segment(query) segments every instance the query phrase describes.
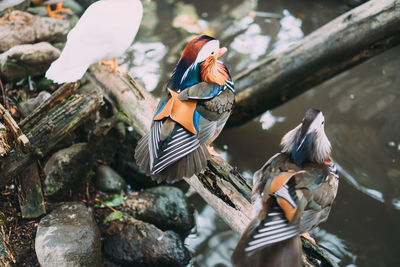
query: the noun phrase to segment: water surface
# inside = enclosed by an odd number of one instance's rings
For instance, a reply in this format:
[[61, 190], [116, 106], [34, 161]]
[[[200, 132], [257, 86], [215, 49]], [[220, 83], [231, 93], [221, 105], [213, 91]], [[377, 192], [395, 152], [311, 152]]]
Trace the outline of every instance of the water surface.
[[[400, 126], [399, 122], [400, 100], [400, 47], [396, 47], [355, 68], [339, 75], [281, 106], [238, 128], [225, 129], [215, 143], [232, 165], [236, 166], [248, 179], [271, 156], [279, 151], [279, 143], [283, 134], [297, 125], [309, 107], [319, 108], [324, 112], [326, 119], [326, 132], [332, 144], [334, 160], [339, 164], [341, 178], [338, 195], [328, 221], [313, 232], [319, 244], [329, 249], [341, 266], [400, 266], [398, 239], [400, 235], [399, 225], [400, 221]], [[349, 9], [340, 1], [307, 1], [258, 1], [254, 0], [188, 1], [160, 0], [148, 2], [144, 1], [145, 13], [143, 23], [135, 42], [125, 57], [125, 67], [151, 91], [157, 96], [170, 75], [185, 44], [196, 34], [203, 33], [210, 34], [221, 40], [221, 45], [228, 47], [228, 53], [222, 58], [233, 76], [269, 54], [277, 53], [337, 16]], [[193, 266], [230, 266], [230, 257], [239, 236], [229, 229], [207, 204], [198, 195], [194, 194], [190, 198], [195, 205], [197, 217], [197, 231], [185, 241], [194, 254]]]

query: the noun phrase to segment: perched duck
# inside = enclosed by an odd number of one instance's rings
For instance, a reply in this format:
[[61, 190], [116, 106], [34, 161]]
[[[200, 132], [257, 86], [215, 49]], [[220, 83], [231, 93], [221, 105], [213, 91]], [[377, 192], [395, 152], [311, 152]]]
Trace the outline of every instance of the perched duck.
[[[71, 10], [66, 8], [63, 8], [63, 1], [55, 0], [31, 0], [34, 5], [38, 5], [45, 4], [46, 6], [49, 17], [56, 18], [63, 18], [66, 16], [62, 14], [64, 13], [73, 14]], [[50, 6], [52, 4], [56, 4], [56, 9], [54, 10], [52, 10]]]
[[75, 82], [82, 77], [90, 65], [103, 59], [114, 59], [113, 62], [116, 63], [115, 58], [121, 55], [127, 49], [134, 39], [138, 30], [142, 18], [143, 10], [142, 3], [138, 0], [102, 0], [91, 4], [84, 13], [76, 25], [68, 34], [66, 44], [59, 58], [53, 62], [46, 73], [46, 77], [57, 83]]
[[253, 219], [242, 235], [232, 257], [233, 266], [251, 266], [292, 267], [301, 266], [301, 244], [299, 235], [303, 233], [308, 237], [308, 231], [327, 219], [333, 202], [336, 196], [338, 185], [338, 175], [335, 165], [330, 158], [331, 146], [324, 130], [324, 117], [321, 111], [314, 109], [309, 109], [306, 113], [302, 123], [285, 135], [281, 141], [282, 151], [269, 159], [262, 168], [255, 173], [253, 179], [252, 201], [253, 209]]
[[190, 41], [186, 46], [174, 70], [171, 78], [165, 89], [165, 96], [161, 100], [154, 116], [149, 134], [145, 135], [138, 143], [135, 153], [136, 161], [141, 168], [157, 182], [179, 180], [185, 177], [190, 177], [201, 172], [206, 168], [210, 153], [207, 147], [219, 134], [226, 122], [231, 112], [234, 101], [234, 86], [227, 67], [217, 59], [227, 51], [226, 47], [220, 48], [218, 40], [206, 35], [201, 35]]

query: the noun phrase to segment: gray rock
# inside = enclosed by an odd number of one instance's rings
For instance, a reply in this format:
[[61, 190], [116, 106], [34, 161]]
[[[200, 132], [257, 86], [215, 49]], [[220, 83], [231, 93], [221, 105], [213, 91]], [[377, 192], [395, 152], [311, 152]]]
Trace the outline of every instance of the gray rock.
[[35, 98], [31, 98], [29, 99], [25, 102], [20, 105], [19, 110], [19, 111], [23, 117], [25, 117], [29, 115], [32, 111], [47, 99], [51, 96], [51, 94], [45, 91], [41, 91]]
[[87, 144], [88, 143], [77, 143], [67, 148], [60, 150], [51, 156], [46, 163], [43, 170], [46, 176], [44, 183], [45, 184], [45, 188], [44, 192], [46, 196], [56, 198], [62, 198], [71, 190], [75, 192], [82, 192], [85, 188], [86, 182], [88, 182], [90, 177], [92, 166], [92, 162], [91, 158], [92, 154]]
[[46, 6], [32, 6], [27, 9], [28, 12], [34, 15], [42, 16], [44, 17], [48, 16], [48, 14]]
[[110, 260], [122, 266], [153, 267], [164, 267], [171, 266], [178, 267], [187, 265], [190, 259], [188, 251], [185, 248], [182, 241], [178, 235], [171, 231], [164, 232], [153, 225], [140, 221], [132, 219], [126, 223], [114, 223], [114, 228], [116, 231], [107, 238], [103, 247], [103, 254]]
[[59, 206], [49, 214], [41, 219], [39, 223], [35, 240], [35, 249], [38, 260], [42, 267], [81, 267], [86, 266], [91, 267], [100, 266], [101, 256], [101, 247], [100, 234], [97, 225], [94, 220], [92, 214], [84, 204], [79, 202], [69, 202]]
[[60, 51], [54, 47], [50, 44], [45, 42], [40, 42], [42, 43], [32, 44], [20, 45], [12, 47], [12, 48], [0, 55], [0, 66], [1, 76], [6, 79], [10, 81], [21, 79], [29, 75], [33, 76], [40, 75], [46, 72], [52, 62], [59, 57]]
[[116, 172], [110, 167], [108, 166], [102, 166], [102, 165], [97, 168], [97, 175], [95, 183], [96, 187], [105, 192], [116, 193], [127, 190], [127, 185], [124, 179]]
[[194, 221], [193, 212], [184, 193], [178, 188], [170, 186], [160, 186], [152, 188], [139, 192], [134, 192], [128, 195], [125, 202], [126, 206], [129, 210], [128, 210], [134, 217], [156, 225], [159, 228], [163, 230], [172, 230], [184, 236], [187, 236], [194, 225]]
[[[83, 9], [81, 5], [75, 1], [73, 0], [64, 0], [63, 3], [63, 8], [69, 8], [74, 13], [72, 14], [79, 15], [79, 16], [83, 13]], [[48, 16], [47, 8], [45, 3], [42, 3], [42, 5], [29, 7], [27, 10], [29, 12], [35, 15], [44, 16]], [[67, 20], [71, 15], [66, 15]]]
[[64, 3], [63, 7], [71, 9], [73, 13], [80, 16], [83, 12], [83, 8], [77, 1], [71, 0], [65, 0]]
[[55, 19], [47, 17], [35, 16], [28, 13], [16, 10], [11, 13], [16, 19], [11, 24], [5, 25], [0, 25], [0, 52], [3, 52], [17, 45], [24, 44], [29, 44], [46, 41], [51, 43], [60, 42], [65, 42], [67, 34], [71, 28], [71, 25], [69, 21], [61, 19]]

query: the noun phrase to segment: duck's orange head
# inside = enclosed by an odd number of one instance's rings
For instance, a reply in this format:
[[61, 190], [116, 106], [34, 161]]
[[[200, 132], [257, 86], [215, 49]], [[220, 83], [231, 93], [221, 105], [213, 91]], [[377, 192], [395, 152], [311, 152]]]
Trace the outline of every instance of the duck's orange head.
[[230, 76], [225, 66], [220, 62], [216, 60], [228, 50], [224, 47], [220, 49], [219, 45], [219, 41], [207, 35], [201, 35], [191, 40], [186, 46], [179, 61], [174, 70], [171, 80], [173, 89], [180, 91], [186, 88], [203, 81], [217, 83], [215, 84], [223, 85]]

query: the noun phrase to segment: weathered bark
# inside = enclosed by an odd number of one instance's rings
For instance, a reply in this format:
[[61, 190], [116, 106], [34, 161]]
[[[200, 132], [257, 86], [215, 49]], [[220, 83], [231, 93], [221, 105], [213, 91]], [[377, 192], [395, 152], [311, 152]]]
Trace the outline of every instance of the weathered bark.
[[19, 187], [18, 196], [21, 212], [22, 218], [36, 218], [46, 213], [46, 212], [39, 174], [38, 167], [36, 161], [22, 171], [19, 180]]
[[[234, 230], [240, 233], [244, 231], [250, 221], [251, 209], [250, 199], [251, 191], [251, 187], [235, 168], [231, 166], [223, 159], [214, 157], [208, 164], [208, 168], [204, 174], [185, 179], [205, 200], [209, 205], [213, 207], [224, 221]], [[149, 129], [153, 114], [155, 110], [157, 101], [146, 91], [136, 84], [132, 78], [125, 74], [115, 74], [105, 71], [104, 67], [98, 66], [92, 66], [88, 75], [89, 79], [103, 90], [106, 98], [111, 100], [121, 113], [125, 114], [130, 122], [132, 122], [133, 130], [137, 135], [138, 139], [146, 133]], [[312, 250], [312, 257], [310, 252], [306, 253], [303, 258], [314, 258], [329, 264], [325, 266], [337, 266], [322, 250], [317, 247], [311, 245], [308, 241], [303, 240], [304, 246]], [[319, 266], [311, 264], [306, 266]]]
[[241, 73], [234, 78], [235, 87], [239, 92], [236, 96], [236, 105], [227, 126], [238, 126], [270, 109], [274, 108], [333, 76], [358, 64], [400, 43], [400, 0], [372, 0], [342, 15], [313, 32], [295, 45], [276, 55], [270, 56], [261, 61], [254, 67]]
[[[25, 135], [23, 133], [16, 122], [15, 121], [10, 114], [7, 109], [5, 109], [0, 103], [0, 118], [3, 119], [7, 129], [11, 132], [11, 134], [18, 145], [19, 145], [23, 148], [29, 146], [29, 141]], [[9, 146], [12, 144], [6, 144]], [[7, 152], [7, 149], [4, 150]], [[12, 138], [7, 138], [10, 139]]]
[[22, 131], [30, 141], [29, 151], [23, 152], [19, 147], [15, 147], [13, 151], [10, 151], [6, 157], [0, 159], [0, 187], [4, 186], [9, 180], [17, 175], [35, 160], [47, 154], [58, 143], [85, 120], [95, 111], [98, 110], [103, 103], [103, 97], [100, 91], [96, 87], [91, 84], [83, 85], [77, 93], [78, 84], [66, 84], [53, 93], [52, 96], [43, 103], [29, 116], [20, 123], [20, 127]]

